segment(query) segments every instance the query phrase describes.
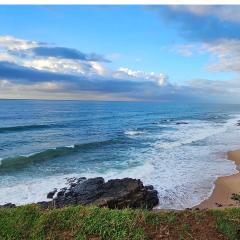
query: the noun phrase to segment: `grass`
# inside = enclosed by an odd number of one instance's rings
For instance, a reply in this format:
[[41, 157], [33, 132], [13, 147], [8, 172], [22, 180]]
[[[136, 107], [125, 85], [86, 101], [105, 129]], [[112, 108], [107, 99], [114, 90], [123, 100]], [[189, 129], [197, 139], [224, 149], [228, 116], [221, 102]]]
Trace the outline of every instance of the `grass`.
[[240, 208], [231, 208], [223, 211], [217, 210], [219, 211], [214, 210], [213, 213], [216, 219], [218, 229], [223, 233], [231, 240], [240, 239]]
[[83, 240], [133, 240], [156, 239], [229, 239], [234, 240], [240, 239], [239, 235], [240, 229], [240, 209], [213, 210], [211, 211], [186, 211], [153, 212], [145, 210], [132, 210], [128, 209], [122, 210], [112, 210], [90, 206], [86, 207], [82, 206], [73, 206], [60, 209], [52, 209], [44, 210], [35, 205], [29, 205], [20, 207], [5, 209], [0, 209], [0, 240], [43, 240], [47, 239], [62, 240], [74, 239]]

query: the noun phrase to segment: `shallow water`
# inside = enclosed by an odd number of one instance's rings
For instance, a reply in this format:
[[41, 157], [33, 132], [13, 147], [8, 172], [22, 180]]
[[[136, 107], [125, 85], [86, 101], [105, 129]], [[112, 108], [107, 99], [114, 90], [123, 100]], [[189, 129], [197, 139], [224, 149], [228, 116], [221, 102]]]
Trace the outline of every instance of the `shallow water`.
[[0, 100], [0, 156], [1, 160], [0, 169], [0, 204], [11, 202], [19, 204], [45, 200], [47, 192], [55, 187], [63, 187], [66, 177], [75, 176], [102, 176], [107, 179], [119, 177], [130, 177], [141, 178], [145, 184], [152, 184], [159, 191], [160, 207], [165, 208], [175, 208], [179, 209], [196, 205], [211, 193], [214, 181], [218, 176], [229, 175], [236, 171], [234, 164], [226, 159], [226, 151], [232, 149], [239, 148], [239, 139], [240, 127], [236, 126], [236, 122], [240, 119], [240, 105], [193, 104], [185, 105], [166, 103], [91, 102], [71, 101], [46, 101], [14, 100]]

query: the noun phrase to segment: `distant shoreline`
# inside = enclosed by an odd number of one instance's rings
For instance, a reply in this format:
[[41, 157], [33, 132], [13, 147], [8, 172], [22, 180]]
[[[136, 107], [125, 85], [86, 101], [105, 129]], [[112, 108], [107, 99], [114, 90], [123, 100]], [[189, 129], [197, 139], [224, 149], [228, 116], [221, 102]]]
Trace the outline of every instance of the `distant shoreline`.
[[238, 170], [238, 173], [229, 176], [219, 177], [215, 182], [215, 187], [210, 197], [202, 202], [198, 205], [195, 207], [202, 209], [212, 209], [221, 207], [224, 208], [234, 207], [238, 207], [240, 206], [240, 202], [238, 202], [232, 199], [233, 194], [240, 194], [240, 171], [239, 173], [240, 167], [240, 150], [236, 150], [234, 151], [230, 151], [227, 153], [228, 159], [233, 161], [236, 165], [236, 169]]

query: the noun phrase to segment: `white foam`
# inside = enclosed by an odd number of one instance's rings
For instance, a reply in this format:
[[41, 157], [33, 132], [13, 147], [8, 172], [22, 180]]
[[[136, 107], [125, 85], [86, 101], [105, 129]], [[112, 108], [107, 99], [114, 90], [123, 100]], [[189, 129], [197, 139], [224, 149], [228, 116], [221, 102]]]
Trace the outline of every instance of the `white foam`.
[[74, 143], [73, 145], [69, 145], [65, 147], [67, 148], [75, 148], [75, 147]]
[[[65, 179], [68, 175], [64, 176], [59, 176], [49, 177], [42, 179], [37, 179], [25, 181], [21, 181], [21, 183], [17, 183], [10, 186], [0, 188], [0, 204], [4, 204], [10, 202], [15, 204], [18, 205], [30, 203], [35, 203], [39, 201], [43, 201], [47, 200], [46, 195], [49, 191], [53, 190], [56, 187], [64, 187]], [[71, 177], [71, 175], [68, 176]]]
[[170, 132], [168, 131], [163, 132], [159, 137], [165, 139], [169, 140], [167, 141], [161, 142], [157, 142], [153, 145], [158, 148], [169, 149], [170, 149], [178, 147], [182, 145], [188, 144], [205, 139], [209, 137], [226, 131], [228, 127], [232, 126], [236, 120], [236, 118], [229, 120], [227, 123], [223, 124], [205, 121], [195, 120], [188, 121], [188, 124], [179, 125], [173, 124], [167, 126], [171, 126], [177, 129], [177, 131]]
[[131, 136], [139, 135], [144, 133], [144, 131], [136, 130], [129, 130], [125, 131], [125, 134]]

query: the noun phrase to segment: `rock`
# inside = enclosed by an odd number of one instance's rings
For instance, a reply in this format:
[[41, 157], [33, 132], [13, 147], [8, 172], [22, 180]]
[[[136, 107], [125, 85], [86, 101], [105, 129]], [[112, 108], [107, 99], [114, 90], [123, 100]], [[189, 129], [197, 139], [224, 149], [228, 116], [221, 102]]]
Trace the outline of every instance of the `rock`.
[[17, 205], [10, 203], [6, 203], [8, 204], [0, 205], [0, 208], [15, 208], [16, 206]]
[[76, 186], [72, 187], [71, 184], [69, 189], [65, 190], [64, 194], [61, 193], [60, 195], [58, 194], [56, 198], [54, 200], [56, 206], [61, 207], [66, 205], [77, 204], [84, 204], [82, 205], [90, 204], [97, 199], [102, 194], [102, 190], [101, 189], [104, 183], [104, 179], [99, 177], [98, 178], [94, 178], [83, 181], [76, 181], [78, 182]]
[[154, 189], [153, 185], [148, 185], [144, 187], [148, 190], [154, 190]]
[[59, 190], [61, 191], [57, 192], [57, 197], [64, 196], [65, 193], [67, 189], [66, 187], [63, 188]]
[[176, 122], [176, 126], [177, 125], [189, 124], [187, 122]]
[[62, 207], [68, 205], [77, 204], [81, 204], [85, 205], [92, 204], [97, 205], [101, 207], [116, 208], [120, 209], [128, 207], [131, 208], [144, 208], [151, 209], [159, 203], [157, 192], [152, 186], [143, 186], [143, 184], [140, 180], [128, 178], [120, 179], [115, 179], [105, 182], [103, 178], [99, 177], [98, 178], [84, 179], [77, 181], [77, 184], [75, 185], [70, 184], [70, 187], [64, 191], [58, 192], [57, 197], [53, 201], [53, 205], [57, 207]]
[[57, 191], [57, 188], [55, 188], [55, 189], [47, 194], [47, 198], [52, 199]]

